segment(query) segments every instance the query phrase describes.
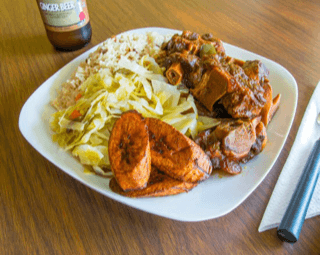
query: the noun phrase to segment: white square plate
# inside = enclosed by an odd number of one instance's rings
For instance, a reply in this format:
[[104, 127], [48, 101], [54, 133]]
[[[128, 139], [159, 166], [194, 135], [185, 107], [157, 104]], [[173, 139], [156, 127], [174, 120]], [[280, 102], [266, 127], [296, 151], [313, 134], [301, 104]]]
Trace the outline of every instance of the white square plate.
[[[50, 101], [56, 96], [56, 90], [63, 82], [67, 80], [79, 64], [87, 58], [90, 53], [97, 49], [98, 45], [73, 60], [57, 72], [45, 82], [31, 95], [22, 108], [19, 119], [19, 129], [28, 142], [40, 153], [52, 163], [80, 182], [108, 197], [129, 206], [160, 216], [181, 221], [201, 221], [215, 218], [225, 215], [234, 209], [248, 197], [262, 181], [269, 172], [281, 151], [287, 137], [293, 121], [296, 109], [298, 94], [296, 81], [290, 73], [282, 66], [266, 58], [231, 45], [224, 43], [227, 55], [244, 60], [260, 59], [270, 71], [269, 81], [273, 89], [273, 95], [281, 94], [281, 102], [280, 107], [267, 129], [268, 142], [263, 152], [245, 165], [241, 174], [234, 176], [225, 176], [221, 178], [216, 172], [207, 180], [200, 184], [190, 192], [166, 197], [133, 199], [121, 196], [112, 192], [109, 187], [109, 179], [93, 175], [85, 174], [83, 166], [70, 154], [62, 150], [51, 140], [52, 132], [49, 126], [49, 118], [55, 110], [50, 105]], [[180, 31], [162, 28], [143, 28], [125, 32], [129, 33], [144, 33], [152, 31], [162, 34], [172, 34]]]

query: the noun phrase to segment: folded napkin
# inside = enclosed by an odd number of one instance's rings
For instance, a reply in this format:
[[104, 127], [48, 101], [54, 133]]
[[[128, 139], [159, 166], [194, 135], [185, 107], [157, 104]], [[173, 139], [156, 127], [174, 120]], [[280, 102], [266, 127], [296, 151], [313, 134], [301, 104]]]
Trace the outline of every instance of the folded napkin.
[[[274, 190], [270, 199], [258, 230], [259, 232], [278, 227], [281, 221], [302, 173], [315, 143], [320, 137], [320, 126], [316, 123], [317, 116], [320, 111], [320, 81], [313, 93], [313, 94], [307, 107], [292, 148], [280, 175]], [[320, 179], [319, 179], [310, 203], [306, 218], [309, 218], [320, 214]]]

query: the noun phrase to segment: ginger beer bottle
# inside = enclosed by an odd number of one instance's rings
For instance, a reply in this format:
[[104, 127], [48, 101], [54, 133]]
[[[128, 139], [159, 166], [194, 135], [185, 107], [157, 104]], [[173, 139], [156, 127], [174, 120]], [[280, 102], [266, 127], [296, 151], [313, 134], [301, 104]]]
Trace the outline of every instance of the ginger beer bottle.
[[87, 10], [86, 0], [37, 0], [38, 5], [47, 34], [49, 40], [57, 50], [70, 51], [80, 49], [90, 42], [92, 34], [92, 31], [89, 19], [88, 8]]

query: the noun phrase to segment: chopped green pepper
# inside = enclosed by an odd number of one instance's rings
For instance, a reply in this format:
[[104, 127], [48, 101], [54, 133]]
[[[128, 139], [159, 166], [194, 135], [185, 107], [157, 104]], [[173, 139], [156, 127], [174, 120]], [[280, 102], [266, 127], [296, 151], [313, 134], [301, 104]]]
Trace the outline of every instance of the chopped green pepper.
[[203, 57], [205, 55], [213, 55], [217, 53], [214, 46], [211, 44], [204, 44], [201, 46], [200, 53], [200, 57]]

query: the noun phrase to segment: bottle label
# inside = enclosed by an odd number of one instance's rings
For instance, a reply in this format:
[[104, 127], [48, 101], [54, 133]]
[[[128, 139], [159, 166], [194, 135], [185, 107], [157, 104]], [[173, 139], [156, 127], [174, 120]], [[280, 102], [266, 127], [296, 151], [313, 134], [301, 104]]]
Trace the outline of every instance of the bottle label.
[[86, 0], [37, 0], [38, 6], [40, 10], [42, 18], [46, 28], [49, 30], [57, 32], [66, 31], [70, 31], [81, 28], [86, 25], [89, 21], [89, 16], [87, 7]]

